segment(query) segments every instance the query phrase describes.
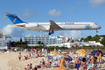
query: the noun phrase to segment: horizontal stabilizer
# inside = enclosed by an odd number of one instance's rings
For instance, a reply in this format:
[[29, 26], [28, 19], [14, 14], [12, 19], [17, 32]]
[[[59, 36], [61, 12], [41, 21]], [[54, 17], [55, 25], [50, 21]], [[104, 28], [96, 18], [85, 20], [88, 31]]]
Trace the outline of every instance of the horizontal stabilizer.
[[3, 18], [6, 19], [9, 17], [7, 16], [5, 17]]
[[9, 13], [7, 13], [6, 12], [4, 13], [10, 16], [16, 17], [17, 16]]

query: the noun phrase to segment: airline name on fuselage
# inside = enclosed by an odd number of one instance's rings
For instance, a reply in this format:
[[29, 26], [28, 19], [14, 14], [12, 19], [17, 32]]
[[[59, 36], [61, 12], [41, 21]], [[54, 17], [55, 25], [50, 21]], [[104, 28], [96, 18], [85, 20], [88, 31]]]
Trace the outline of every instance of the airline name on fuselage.
[[66, 25], [74, 25], [74, 23], [72, 22], [65, 22]]

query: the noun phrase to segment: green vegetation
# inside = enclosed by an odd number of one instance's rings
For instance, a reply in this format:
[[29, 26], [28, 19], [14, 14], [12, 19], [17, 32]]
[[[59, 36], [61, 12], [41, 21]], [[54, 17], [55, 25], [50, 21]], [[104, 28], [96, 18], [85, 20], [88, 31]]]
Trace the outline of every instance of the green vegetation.
[[36, 43], [40, 46], [44, 46], [44, 43], [40, 41], [39, 41]]
[[20, 42], [22, 42], [22, 38], [20, 38]]
[[[93, 36], [87, 36], [87, 38], [81, 38], [80, 41], [88, 42], [89, 41], [94, 41], [99, 42], [104, 45], [105, 48], [105, 35], [94, 35], [96, 36], [91, 37]], [[104, 37], [103, 38], [100, 42], [100, 37]]]
[[86, 46], [80, 47], [76, 46], [72, 46], [72, 49], [93, 49], [91, 50], [100, 49], [105, 49], [105, 47], [101, 47], [97, 46], [98, 47], [94, 46], [90, 47], [92, 46]]
[[86, 36], [88, 37], [83, 39], [82, 37], [80, 41], [84, 40], [84, 42], [92, 41], [101, 42], [99, 41], [100, 37], [97, 35], [93, 36], [94, 37], [90, 36]]
[[74, 41], [75, 40], [70, 41], [73, 43]]
[[28, 43], [27, 41], [23, 42], [14, 42], [14, 41], [10, 43], [12, 47], [22, 47], [20, 46], [26, 47]]

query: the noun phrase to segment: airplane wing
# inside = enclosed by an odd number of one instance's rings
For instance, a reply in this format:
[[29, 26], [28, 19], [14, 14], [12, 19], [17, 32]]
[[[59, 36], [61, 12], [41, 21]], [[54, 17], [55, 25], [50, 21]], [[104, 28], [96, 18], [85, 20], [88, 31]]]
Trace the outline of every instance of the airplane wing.
[[51, 29], [58, 30], [63, 29], [61, 27], [57, 25], [54, 21], [50, 20], [49, 20], [51, 25], [50, 26]]

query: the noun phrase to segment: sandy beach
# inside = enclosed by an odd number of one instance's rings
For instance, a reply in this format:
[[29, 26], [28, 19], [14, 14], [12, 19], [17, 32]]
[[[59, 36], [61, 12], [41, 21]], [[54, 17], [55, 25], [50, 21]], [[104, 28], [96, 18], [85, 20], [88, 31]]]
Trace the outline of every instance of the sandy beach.
[[[25, 58], [23, 57], [29, 54], [27, 53], [23, 53], [25, 52], [20, 53], [22, 54], [22, 60], [20, 61], [19, 62], [18, 56], [19, 52], [9, 52], [11, 53], [6, 52], [4, 53], [0, 53], [0, 70], [24, 70], [24, 68], [28, 66], [26, 65], [32, 63], [32, 67], [34, 67], [36, 65], [40, 64], [40, 62], [42, 59], [42, 58], [46, 61], [48, 60], [44, 57], [40, 58], [34, 58], [26, 60], [23, 60]], [[43, 70], [52, 70], [48, 68], [46, 68], [48, 69], [44, 68]], [[37, 70], [41, 70], [43, 69], [39, 69]]]
[[8, 70], [9, 69], [8, 62], [9, 60], [8, 59], [4, 57], [5, 55], [3, 57], [3, 53], [1, 56], [0, 54], [0, 70]]
[[[12, 52], [8, 53], [10, 52], [6, 52], [4, 53], [0, 53], [0, 70], [24, 70], [24, 68], [28, 66], [26, 65], [32, 63], [32, 67], [34, 67], [36, 65], [40, 64], [40, 62], [42, 59], [43, 58], [47, 63], [47, 59], [44, 57], [38, 58], [34, 58], [26, 60], [23, 60], [24, 59], [24, 55], [28, 55], [29, 54], [24, 52], [20, 53], [22, 54], [22, 60], [20, 61], [19, 62], [18, 56], [19, 52]], [[105, 55], [101, 58], [104, 60], [101, 64], [101, 67], [98, 69], [96, 70], [105, 70]], [[40, 69], [37, 70], [54, 70], [51, 68], [43, 68], [45, 69], [40, 68]], [[75, 70], [77, 69], [73, 69], [71, 70]]]

